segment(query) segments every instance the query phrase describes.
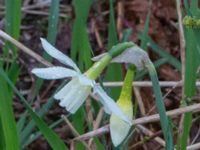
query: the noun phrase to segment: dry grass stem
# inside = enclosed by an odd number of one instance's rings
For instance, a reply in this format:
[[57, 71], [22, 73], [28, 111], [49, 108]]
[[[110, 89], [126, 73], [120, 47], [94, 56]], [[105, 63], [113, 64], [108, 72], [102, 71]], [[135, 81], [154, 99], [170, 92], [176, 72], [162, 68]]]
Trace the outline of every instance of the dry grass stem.
[[[159, 84], [161, 87], [179, 87], [183, 86], [183, 85], [182, 81], [160, 81]], [[131, 84], [135, 87], [152, 87], [152, 82], [150, 81], [135, 81]], [[123, 85], [123, 82], [103, 82], [103, 85], [107, 87], [119, 87]], [[196, 82], [196, 86], [200, 87], [198, 86], [200, 86], [200, 82]]]
[[[72, 132], [75, 137], [79, 137], [80, 135], [70, 122], [66, 116], [65, 118], [65, 115], [60, 116], [62, 117]], [[88, 145], [85, 141], [81, 141], [84, 146], [89, 150], [90, 150], [89, 146]], [[73, 139], [71, 142], [73, 143]]]
[[[199, 103], [197, 104], [196, 104], [189, 106], [176, 109], [169, 111], [167, 111], [167, 116], [173, 117], [172, 118], [187, 112], [200, 112], [200, 103]], [[109, 125], [106, 125], [98, 129], [87, 133], [75, 138], [74, 140], [85, 140], [91, 138], [95, 136], [98, 136], [106, 133], [109, 132]], [[153, 115], [144, 117], [133, 120], [133, 125], [144, 124], [149, 123], [156, 122], [160, 120], [159, 114], [155, 114]]]
[[119, 32], [117, 32], [119, 36], [119, 39], [122, 39], [122, 35], [123, 25], [124, 11], [124, 1], [119, 1], [117, 4], [117, 31]]
[[[96, 130], [100, 125], [101, 121], [103, 117], [104, 111], [102, 107], [99, 111], [99, 112], [96, 119], [94, 123], [93, 129]], [[93, 141], [93, 138], [91, 138], [88, 143], [89, 147], [90, 147]]]
[[[182, 83], [183, 82], [182, 84], [184, 84], [185, 74], [185, 40], [183, 27], [182, 18], [181, 5], [180, 0], [176, 0], [176, 5], [178, 17], [179, 33], [180, 41], [179, 39], [180, 43], [179, 41], [180, 45], [180, 49], [181, 59], [182, 69], [181, 67], [182, 71], [181, 69], [182, 75], [182, 81], [183, 79]], [[182, 98], [184, 98], [184, 87], [183, 85], [182, 92]]]
[[[23, 13], [27, 14], [36, 15], [47, 16], [50, 14], [47, 12], [35, 10], [23, 10]], [[65, 15], [67, 14], [61, 13], [58, 15], [63, 18], [67, 18], [69, 16]]]
[[54, 80], [52, 81], [50, 81], [50, 82], [46, 89], [45, 88], [43, 93], [42, 91], [41, 98], [42, 99], [44, 99], [46, 95], [47, 95], [50, 90], [54, 85], [56, 81]]
[[17, 47], [25, 53], [32, 57], [39, 62], [47, 66], [53, 66], [52, 64], [47, 61], [42, 57], [36, 53], [32, 50], [22, 44], [16, 40], [6, 33], [4, 31], [0, 30], [0, 37], [4, 38], [3, 39], [8, 41], [15, 45]]
[[162, 138], [153, 136], [156, 134], [152, 132], [152, 131], [141, 125], [136, 125], [136, 129], [137, 128], [141, 131], [146, 135], [151, 137], [155, 137], [154, 140], [158, 143], [164, 147], [165, 147], [165, 142]]
[[103, 42], [100, 35], [98, 27], [96, 24], [96, 22], [97, 21], [93, 20], [94, 27], [94, 31], [97, 43], [99, 48], [102, 49], [103, 49], [103, 46], [104, 48]]
[[134, 87], [134, 92], [136, 99], [137, 102], [141, 113], [143, 117], [145, 114], [146, 114], [144, 105], [142, 99], [140, 92], [140, 89], [138, 87]]
[[[143, 144], [155, 138], [156, 137], [161, 135], [162, 133], [161, 129], [160, 131], [159, 131], [155, 133], [151, 136], [148, 137], [148, 139], [143, 139], [140, 141], [134, 144], [129, 147], [130, 150], [133, 149], [133, 150], [137, 148], [136, 147], [143, 145], [145, 145]], [[162, 145], [162, 147], [163, 147], [163, 146]]]
[[200, 148], [200, 143], [197, 143], [189, 146], [187, 146], [187, 150], [199, 150]]
[[87, 98], [85, 104], [86, 111], [87, 115], [87, 120], [89, 124], [93, 124], [94, 119], [93, 116], [92, 110], [91, 99], [89, 98]]

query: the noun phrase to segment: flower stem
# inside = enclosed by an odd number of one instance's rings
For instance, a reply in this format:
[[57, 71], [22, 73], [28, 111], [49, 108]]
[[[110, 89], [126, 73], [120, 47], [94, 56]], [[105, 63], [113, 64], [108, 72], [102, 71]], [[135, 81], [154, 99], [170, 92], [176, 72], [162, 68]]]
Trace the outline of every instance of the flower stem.
[[171, 127], [170, 122], [166, 114], [166, 111], [163, 99], [160, 88], [156, 71], [154, 66], [152, 62], [150, 60], [147, 64], [146, 62], [146, 66], [149, 72], [149, 74], [153, 84], [153, 90], [155, 95], [156, 101], [156, 107], [159, 113], [161, 120], [161, 125], [165, 140], [166, 140], [166, 150], [173, 150], [173, 140]]
[[93, 80], [94, 80], [98, 77], [105, 67], [109, 64], [112, 59], [113, 58], [109, 55], [111, 54], [106, 54], [103, 58], [95, 63], [94, 64], [85, 74], [86, 76]]
[[123, 42], [125, 43], [120, 43], [112, 47], [110, 51], [108, 52], [112, 57], [113, 58], [117, 56], [122, 53], [122, 52], [128, 48], [135, 46], [136, 45], [132, 42]]
[[134, 47], [134, 43], [130, 42], [125, 42], [123, 43], [118, 44], [114, 46], [113, 46], [109, 52], [101, 59], [92, 66], [85, 74], [87, 76], [91, 79], [94, 80], [98, 77], [105, 67], [109, 64], [112, 59], [113, 58], [117, 56], [122, 53], [122, 52], [128, 48], [132, 47], [133, 45]]

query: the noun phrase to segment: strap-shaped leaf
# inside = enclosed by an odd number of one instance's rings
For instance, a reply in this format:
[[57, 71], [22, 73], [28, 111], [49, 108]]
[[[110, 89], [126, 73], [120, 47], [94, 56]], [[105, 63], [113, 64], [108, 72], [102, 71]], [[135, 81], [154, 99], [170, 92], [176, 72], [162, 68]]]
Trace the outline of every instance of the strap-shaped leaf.
[[[37, 126], [48, 142], [53, 150], [66, 150], [68, 149], [65, 144], [52, 129], [50, 129], [46, 123], [39, 117], [37, 113], [35, 113], [31, 107], [27, 102], [25, 99], [15, 87], [6, 74], [1, 68], [0, 70], [0, 74], [5, 80], [17, 95], [18, 96], [20, 101], [23, 103], [27, 110], [30, 114], [32, 118]], [[11, 142], [10, 144], [12, 144]]]

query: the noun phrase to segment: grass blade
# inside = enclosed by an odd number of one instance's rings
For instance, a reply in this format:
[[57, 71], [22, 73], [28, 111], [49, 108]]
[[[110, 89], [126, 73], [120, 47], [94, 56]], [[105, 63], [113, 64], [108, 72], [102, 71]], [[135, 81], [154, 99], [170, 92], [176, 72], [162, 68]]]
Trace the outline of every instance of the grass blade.
[[59, 15], [59, 6], [60, 0], [51, 0], [50, 15], [49, 13], [48, 26], [47, 41], [53, 45], [55, 45], [56, 37], [58, 29]]
[[0, 77], [0, 90], [1, 88], [0, 97], [0, 110], [1, 120], [4, 138], [5, 140], [5, 149], [12, 150], [19, 150], [19, 141], [17, 132], [15, 119], [12, 106], [12, 98], [10, 94], [9, 89], [6, 82], [5, 81], [2, 77], [1, 75]]
[[[160, 47], [148, 36], [147, 38], [148, 46], [153, 49], [151, 50], [158, 54], [162, 57], [167, 59], [169, 64], [170, 64], [175, 67], [178, 71], [181, 71], [181, 64], [179, 60], [178, 60], [163, 49]], [[139, 38], [141, 38], [141, 34], [139, 34]]]
[[183, 132], [181, 136], [180, 147], [181, 150], [186, 150], [187, 148], [188, 138], [190, 133], [190, 129], [192, 124], [192, 114], [193, 113], [189, 112], [184, 114], [183, 127]]
[[[6, 18], [5, 25], [5, 31], [10, 35], [16, 39], [20, 38], [19, 37], [20, 32], [21, 16], [21, 0], [6, 0], [5, 3], [6, 8], [5, 11], [5, 20]], [[5, 53], [8, 53], [8, 51], [10, 48], [13, 52], [13, 57], [14, 59], [17, 55], [17, 49], [14, 45], [7, 43], [6, 44]]]
[[[166, 63], [167, 61], [168, 60], [164, 58], [160, 58], [162, 59], [159, 59], [154, 62], [153, 63], [155, 67], [156, 68], [157, 68]], [[136, 75], [135, 80], [139, 80], [143, 79], [143, 77], [149, 72], [146, 70], [141, 70], [143, 71], [138, 71]]]
[[[83, 134], [84, 132], [84, 128], [85, 118], [88, 117], [84, 114], [86, 114], [84, 108], [83, 110], [83, 106], [82, 105], [80, 109], [79, 107], [79, 110], [75, 113], [76, 114], [72, 116], [73, 124], [74, 128], [78, 131], [79, 134]], [[85, 147], [82, 143], [78, 141], [77, 143], [76, 141], [75, 149], [82, 150], [86, 149], [85, 148]]]
[[193, 16], [194, 16], [199, 18], [200, 16], [200, 12], [198, 6], [198, 0], [192, 0], [190, 3], [190, 11], [192, 15]]
[[[21, 139], [21, 144], [23, 148], [24, 146], [24, 145], [26, 142], [26, 140], [30, 135], [33, 129], [36, 125], [36, 124], [32, 119], [25, 127], [21, 133], [20, 135]], [[53, 104], [54, 104], [55, 101], [52, 96], [51, 98], [49, 98], [47, 103], [43, 105], [41, 109], [38, 113], [39, 117], [41, 117], [45, 115]]]
[[161, 120], [160, 119], [162, 129], [166, 143], [166, 150], [173, 150], [173, 139], [171, 127], [169, 120], [166, 114], [166, 111], [160, 88], [156, 71], [152, 63], [150, 62], [147, 66], [147, 68], [153, 84], [153, 90], [155, 95], [156, 101], [156, 107], [160, 116]]
[[[113, 4], [113, 0], [109, 0], [109, 21], [108, 38], [108, 49], [109, 49], [118, 42], [117, 33], [115, 21], [114, 12]], [[120, 66], [116, 64], [110, 64], [107, 69], [105, 77], [105, 80], [110, 81], [120, 81], [122, 80], [122, 76], [121, 71], [122, 71], [121, 66]], [[120, 89], [121, 88], [112, 88], [110, 91], [113, 98], [116, 99], [119, 97]]]
[[148, 37], [149, 25], [151, 12], [149, 9], [149, 11], [146, 18], [145, 22], [144, 29], [141, 36], [141, 42], [140, 47], [145, 50], [147, 50]]
[[5, 142], [4, 138], [2, 125], [1, 116], [0, 117], [0, 137], [1, 137], [0, 141], [0, 145], [1, 149], [5, 149]]
[[74, 22], [72, 31], [71, 50], [71, 56], [73, 60], [77, 60], [76, 59], [78, 55], [79, 61], [79, 68], [81, 68], [82, 72], [84, 69], [88, 69], [91, 65], [92, 64], [91, 59], [91, 52], [92, 52], [90, 44], [89, 39], [86, 28], [86, 23], [89, 12], [92, 2], [92, 0], [85, 0], [81, 2], [80, 0], [74, 0], [73, 3], [74, 4], [76, 17]]
[[[0, 75], [0, 83], [1, 83], [0, 87], [1, 91], [0, 96], [1, 101], [0, 110], [1, 120], [4, 138], [5, 144], [5, 149], [14, 150], [18, 150], [19, 148], [19, 140], [17, 132], [16, 124], [12, 106], [12, 95], [13, 95], [12, 91], [3, 78]], [[16, 39], [20, 38], [19, 37], [20, 32], [21, 16], [21, 0], [11, 1], [13, 0], [6, 0], [5, 3], [5, 28], [6, 32], [13, 36]], [[11, 60], [12, 60], [10, 64], [2, 62], [2, 64], [6, 66], [6, 70], [13, 83], [15, 83], [18, 77], [20, 69], [19, 70], [19, 66], [15, 61], [17, 57], [17, 47], [12, 44], [8, 42], [7, 41], [3, 49], [3, 54], [5, 58], [10, 57], [9, 54], [10, 49], [12, 51]]]
[[184, 0], [184, 6], [186, 10], [187, 14], [189, 14], [189, 5], [188, 0]]
[[110, 6], [109, 10], [110, 14], [109, 12], [109, 22], [108, 37], [108, 48], [110, 49], [113, 45], [117, 44], [118, 39], [117, 36], [115, 20], [114, 14], [113, 1], [114, 0], [109, 0], [109, 8]]
[[[24, 105], [29, 113], [31, 114], [32, 118], [36, 124], [37, 126], [40, 130], [49, 143], [51, 145], [52, 149], [57, 150], [64, 150], [68, 149], [65, 145], [63, 141], [56, 135], [54, 131], [50, 129], [46, 123], [34, 112], [30, 106], [26, 101], [25, 99], [15, 87], [8, 77], [7, 76], [5, 72], [1, 69], [0, 68], [0, 73], [1, 75], [4, 79], [9, 85], [17, 95], [20, 99], [21, 101]], [[9, 144], [12, 145], [14, 144]], [[13, 149], [8, 149], [11, 150]], [[11, 131], [12, 133], [12, 130]]]
[[[48, 27], [47, 40], [53, 45], [55, 45], [57, 32], [58, 31], [59, 13], [59, 5], [60, 1], [58, 0], [53, 0], [51, 1], [50, 14], [49, 12]], [[22, 141], [25, 141], [26, 138], [30, 136], [32, 128], [34, 128], [35, 125], [33, 121], [31, 122], [29, 122], [22, 133], [21, 132]], [[37, 95], [43, 84], [43, 80], [38, 78], [36, 81], [34, 90], [32, 95], [32, 99], [34, 99], [36, 95]], [[51, 62], [52, 60], [52, 58], [44, 52], [43, 55], [44, 58]], [[48, 101], [48, 103], [50, 102], [52, 101]], [[20, 119], [19, 122], [21, 122]], [[22, 120], [24, 119], [23, 117]], [[43, 107], [42, 108], [43, 110]]]
[[185, 30], [186, 46], [186, 54], [185, 75], [185, 83], [184, 87], [185, 91], [184, 90], [185, 96], [190, 97], [194, 95], [196, 91], [196, 87], [195, 84], [196, 80], [197, 62], [197, 57], [198, 55], [196, 43], [194, 34], [192, 30], [193, 29], [187, 29]]
[[[185, 70], [184, 89], [184, 94], [185, 98], [182, 100], [182, 104], [186, 105], [191, 102], [190, 99], [190, 98], [196, 94], [196, 84], [195, 86], [196, 80], [196, 73], [199, 62], [199, 59], [200, 55], [198, 51], [199, 50], [199, 46], [198, 41], [199, 41], [200, 33], [198, 30], [199, 29], [193, 29], [192, 27], [188, 28], [190, 27], [186, 28], [185, 27], [184, 33], [185, 31], [186, 45], [186, 59]], [[182, 150], [186, 150], [187, 148], [187, 141], [189, 137], [190, 129], [192, 125], [192, 113], [190, 112], [186, 113], [185, 113], [183, 117], [183, 132], [179, 135], [180, 139], [180, 141], [178, 144], [178, 145]], [[193, 17], [199, 17], [199, 14], [198, 1], [196, 0], [190, 2], [190, 9], [189, 7], [188, 9], [188, 4], [186, 3], [185, 2], [187, 11], [189, 9], [188, 14], [189, 15], [190, 15]]]
[[[58, 31], [59, 15], [59, 8], [60, 0], [51, 0], [51, 4], [50, 9], [48, 21], [48, 26], [47, 41], [53, 45], [55, 45], [57, 32]], [[43, 84], [43, 80], [41, 79], [37, 79], [35, 85], [34, 92], [33, 90], [32, 98], [34, 99], [35, 97], [38, 93], [41, 88], [41, 87]], [[43, 52], [43, 57], [50, 62], [52, 62], [52, 57], [51, 57], [45, 52]]]
[[28, 114], [27, 115], [27, 111], [25, 111], [20, 117], [20, 118], [17, 123], [17, 128], [20, 140], [21, 140], [21, 136], [22, 138], [21, 133], [22, 131], [26, 122], [26, 118]]
[[125, 42], [128, 41], [129, 36], [132, 34], [132, 29], [130, 28], [128, 28], [123, 31], [123, 35], [121, 41], [121, 42]]
[[[26, 141], [22, 148], [24, 148], [33, 142], [40, 137], [42, 136], [40, 135], [42, 135], [40, 131], [36, 132], [31, 138], [30, 140], [30, 138], [27, 140]], [[57, 126], [61, 123], [63, 122], [63, 118], [60, 118], [60, 119], [52, 123], [49, 127], [52, 129]]]

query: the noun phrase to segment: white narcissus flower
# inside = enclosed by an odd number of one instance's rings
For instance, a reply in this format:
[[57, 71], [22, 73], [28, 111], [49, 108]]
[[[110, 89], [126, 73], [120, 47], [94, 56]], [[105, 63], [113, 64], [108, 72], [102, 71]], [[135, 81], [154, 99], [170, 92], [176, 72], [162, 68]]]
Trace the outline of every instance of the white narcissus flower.
[[[117, 146], [121, 144], [128, 135], [131, 128], [131, 125], [125, 122], [120, 118], [117, 116], [113, 114], [112, 114], [110, 118], [110, 132], [112, 141], [115, 147], [116, 146]], [[132, 120], [133, 116], [133, 107], [131, 102], [129, 103], [127, 103], [123, 104], [123, 99], [122, 99], [117, 102], [117, 103], [120, 108], [127, 117], [131, 120]]]
[[75, 113], [78, 109], [84, 102], [93, 89], [94, 93], [96, 94], [100, 101], [104, 106], [105, 109], [107, 113], [111, 114], [112, 113], [116, 115], [124, 121], [128, 123], [128, 124], [132, 124], [129, 118], [124, 114], [116, 104], [104, 91], [100, 86], [96, 85], [95, 81], [96, 77], [100, 74], [104, 67], [111, 61], [112, 57], [109, 55], [104, 56], [101, 61], [96, 62], [86, 73], [82, 74], [81, 72], [75, 63], [67, 56], [55, 48], [44, 39], [41, 38], [42, 45], [44, 49], [48, 54], [62, 63], [70, 67], [71, 69], [63, 67], [58, 66], [45, 68], [36, 68], [32, 70], [32, 74], [33, 73], [37, 76], [44, 79], [59, 79], [71, 77], [72, 79], [71, 81], [66, 84], [63, 88], [54, 95], [54, 98], [60, 101], [60, 103], [59, 101], [60, 106], [65, 107], [67, 111], [71, 113]]
[[[147, 53], [143, 50], [137, 46], [136, 45], [132, 47], [127, 49], [117, 56], [113, 58], [111, 62], [116, 63], [120, 63], [131, 64], [135, 66], [135, 67], [131, 67], [129, 66], [128, 72], [127, 72], [123, 87], [121, 92], [120, 97], [117, 101], [118, 106], [129, 119], [130, 120], [132, 120], [133, 116], [133, 112], [132, 97], [132, 84], [134, 73], [134, 68], [136, 67], [138, 70], [142, 70], [145, 66], [146, 63], [150, 60]], [[110, 119], [110, 132], [112, 141], [115, 147], [121, 144], [127, 136], [129, 133], [130, 128], [131, 130], [131, 125], [123, 121], [120, 117], [113, 113], [112, 112]], [[106, 54], [107, 53], [105, 53], [93, 58], [94, 61], [97, 61], [103, 58]]]
[[[132, 84], [134, 73], [135, 71], [129, 67], [128, 71], [126, 75], [120, 96], [118, 102], [117, 100], [117, 104], [126, 116], [127, 116], [131, 121], [133, 117], [133, 113], [132, 96]], [[127, 122], [121, 121], [123, 120], [116, 115], [115, 114], [111, 114], [110, 121], [110, 132], [112, 141], [115, 147], [116, 146], [117, 146], [122, 143], [122, 142], [127, 136], [131, 127], [131, 125], [126, 123]]]
[[[167, 116], [160, 87], [158, 83], [158, 79], [156, 71], [154, 66], [147, 54], [144, 50], [135, 45], [135, 46], [128, 49], [127, 49], [113, 59], [112, 62], [121, 63], [125, 63], [131, 65], [135, 65], [136, 68], [140, 70], [144, 68], [148, 70], [150, 76], [153, 84], [153, 90], [155, 95], [156, 103], [155, 103], [159, 114], [161, 119], [161, 127], [163, 131], [164, 137], [166, 141], [166, 149], [173, 149], [174, 145], [173, 144], [173, 137], [172, 130], [170, 125], [170, 121], [169, 121]], [[110, 124], [110, 128], [112, 140], [114, 145], [116, 146], [118, 145], [125, 139], [129, 132], [130, 128], [130, 126], [124, 122], [114, 114], [111, 115]], [[122, 109], [121, 110], [129, 117], [133, 116], [132, 115], [131, 103], [131, 99], [128, 95], [129, 98], [125, 98], [128, 96], [124, 95], [123, 96], [123, 91], [127, 91], [127, 87], [131, 87], [132, 81], [129, 81], [129, 86], [126, 86], [126, 78], [124, 84], [118, 103], [117, 101], [118, 106]], [[130, 89], [128, 93], [126, 94], [131, 93]], [[129, 72], [130, 68], [128, 71]]]

